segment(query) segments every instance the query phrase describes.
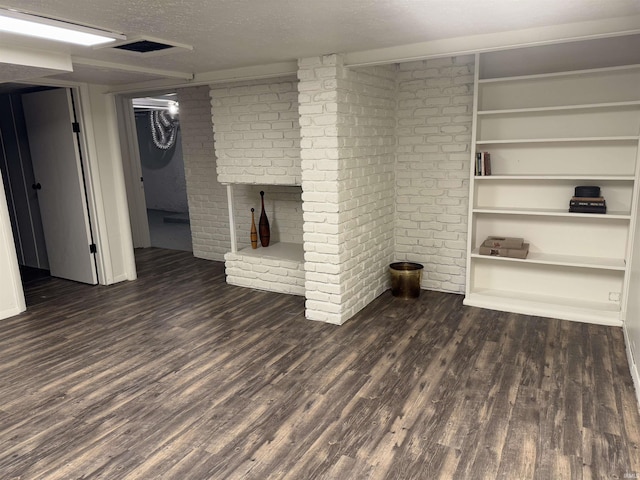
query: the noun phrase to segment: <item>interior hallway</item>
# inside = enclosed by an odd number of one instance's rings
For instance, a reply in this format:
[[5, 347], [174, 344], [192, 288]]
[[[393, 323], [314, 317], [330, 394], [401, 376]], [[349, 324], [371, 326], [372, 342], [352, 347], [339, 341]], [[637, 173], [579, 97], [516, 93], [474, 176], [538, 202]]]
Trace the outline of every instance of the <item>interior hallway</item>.
[[147, 215], [149, 226], [149, 230], [151, 241], [151, 246], [171, 250], [192, 251], [192, 240], [188, 213], [178, 213], [152, 209], [147, 209]]

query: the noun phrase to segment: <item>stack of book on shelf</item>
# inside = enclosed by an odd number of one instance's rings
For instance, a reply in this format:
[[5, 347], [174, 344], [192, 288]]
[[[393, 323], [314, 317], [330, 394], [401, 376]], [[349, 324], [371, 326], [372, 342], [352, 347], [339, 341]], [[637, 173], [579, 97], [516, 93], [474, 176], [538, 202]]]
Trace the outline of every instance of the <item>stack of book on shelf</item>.
[[606, 202], [604, 197], [600, 196], [600, 188], [595, 186], [591, 187], [576, 187], [574, 194], [570, 201], [569, 212], [580, 213], [589, 213], [606, 214]]
[[489, 236], [479, 248], [479, 254], [484, 255], [526, 259], [529, 249], [529, 243], [525, 243], [523, 238], [507, 237]]
[[480, 176], [491, 175], [491, 161], [489, 152], [476, 152], [475, 173], [476, 176]]

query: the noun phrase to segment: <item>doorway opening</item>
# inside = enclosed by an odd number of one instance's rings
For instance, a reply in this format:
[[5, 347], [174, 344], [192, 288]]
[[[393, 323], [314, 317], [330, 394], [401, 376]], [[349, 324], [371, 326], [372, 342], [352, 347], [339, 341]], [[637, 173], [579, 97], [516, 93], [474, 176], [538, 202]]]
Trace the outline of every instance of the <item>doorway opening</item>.
[[148, 243], [143, 240], [136, 242], [134, 234], [134, 246], [139, 247], [147, 246], [175, 250], [192, 251], [192, 244], [186, 186], [185, 169], [182, 150], [179, 107], [175, 93], [161, 95], [133, 98], [130, 103], [133, 112], [135, 135], [128, 135], [128, 141], [136, 144], [134, 148], [139, 159], [135, 168], [124, 169], [131, 177], [128, 182], [135, 185], [135, 176], [132, 171], [139, 171], [140, 188], [130, 188], [128, 193], [140, 197], [129, 201], [131, 210], [136, 203], [144, 207], [138, 209], [138, 215], [131, 214], [132, 232], [144, 230], [140, 225], [134, 225], [135, 222], [145, 222], [148, 229]]
[[82, 158], [81, 121], [76, 115], [74, 89], [18, 84], [5, 84], [0, 91], [0, 164], [15, 247], [23, 285], [51, 276], [91, 284], [98, 284], [97, 269]]
[[0, 153], [0, 165], [17, 257], [23, 284], [49, 276], [49, 264], [36, 191], [31, 187], [35, 181], [25, 126], [20, 94], [42, 90], [40, 87], [20, 85], [5, 85], [0, 93], [0, 140], [2, 149]]

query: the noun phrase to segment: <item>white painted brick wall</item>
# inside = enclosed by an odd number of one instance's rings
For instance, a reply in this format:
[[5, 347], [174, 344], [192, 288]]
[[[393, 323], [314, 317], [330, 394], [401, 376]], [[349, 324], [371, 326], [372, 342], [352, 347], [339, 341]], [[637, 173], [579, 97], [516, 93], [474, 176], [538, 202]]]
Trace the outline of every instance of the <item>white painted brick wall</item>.
[[177, 89], [177, 94], [180, 107], [180, 117], [183, 154], [194, 256], [210, 260], [223, 261], [225, 255], [230, 249], [230, 237], [226, 188], [217, 181], [209, 90], [208, 86]]
[[345, 167], [346, 178], [344, 194], [346, 246], [348, 253], [344, 276], [347, 292], [351, 292], [344, 305], [345, 319], [351, 317], [389, 288], [388, 266], [393, 258], [394, 244], [394, 209], [395, 180], [394, 171], [396, 140], [395, 136], [396, 120], [396, 66], [348, 69], [345, 83], [347, 107], [338, 131], [344, 138], [345, 147], [341, 151]]
[[225, 269], [228, 283], [234, 285], [281, 293], [305, 296], [305, 273], [303, 263], [274, 258], [245, 255], [241, 253], [227, 253], [225, 257]]
[[300, 161], [300, 132], [298, 120], [297, 85], [296, 78], [282, 78], [257, 81], [229, 83], [213, 86], [211, 90], [211, 109], [214, 125], [218, 180], [222, 183], [272, 184], [301, 185]]
[[300, 113], [306, 283], [306, 316], [310, 319], [342, 324], [389, 287], [387, 267], [393, 256], [394, 166], [396, 89], [395, 66], [345, 70], [339, 55], [300, 59], [298, 76]]
[[469, 171], [472, 120], [474, 56], [453, 57], [399, 64], [398, 82], [396, 187], [396, 259], [400, 261], [414, 261], [425, 265], [422, 288], [458, 293], [464, 293]]
[[[333, 56], [299, 59], [298, 82], [301, 141], [302, 191], [304, 227], [306, 318], [337, 324], [343, 323], [342, 302], [344, 290], [341, 280], [340, 255], [344, 248], [337, 193], [340, 175], [339, 148], [340, 141], [337, 134], [337, 107], [338, 103], [337, 80], [338, 58]], [[319, 245], [331, 250], [320, 253], [316, 251]], [[322, 118], [323, 125], [316, 124], [316, 118]]]
[[[473, 82], [473, 57], [467, 56], [405, 63], [395, 67], [344, 68], [338, 55], [299, 59], [297, 100], [289, 103], [298, 107], [299, 131], [294, 122], [281, 135], [299, 136], [300, 172], [295, 182], [302, 183], [302, 206], [297, 203], [295, 187], [238, 185], [234, 186], [239, 247], [249, 246], [250, 206], [256, 207], [256, 222], [259, 216], [259, 189], [265, 189], [270, 219], [281, 229], [272, 231], [272, 239], [295, 243], [304, 242], [305, 258], [304, 286], [294, 292], [306, 294], [307, 318], [341, 324], [388, 288], [388, 263], [395, 260], [415, 261], [425, 265], [422, 288], [460, 293], [464, 290]], [[208, 259], [206, 247], [225, 242], [222, 252], [229, 252], [225, 189], [211, 180], [213, 154], [202, 147], [211, 145], [204, 134], [192, 139], [194, 149], [191, 164], [185, 147], [185, 165], [191, 169], [187, 179], [196, 253], [196, 236], [202, 239], [196, 255]], [[266, 94], [265, 85], [285, 92], [296, 80], [281, 80], [220, 87], [229, 97], [214, 95], [211, 100], [243, 107], [226, 116], [239, 120], [216, 129], [216, 141], [229, 142], [223, 150], [234, 162], [270, 157], [263, 153], [274, 144], [260, 143], [272, 129], [251, 129], [255, 116], [239, 118], [251, 101], [238, 105], [241, 96]], [[227, 266], [234, 284], [289, 293], [287, 284], [270, 288], [273, 279], [256, 283], [267, 267], [252, 260], [244, 269], [232, 255]], [[182, 125], [188, 126], [190, 111], [202, 107], [202, 89], [197, 96], [193, 87], [182, 91], [181, 110], [186, 107]], [[242, 183], [269, 183], [244, 170], [232, 180]], [[186, 92], [193, 93], [193, 105], [188, 107]], [[283, 204], [270, 212], [269, 201]], [[290, 183], [291, 177], [275, 180]], [[259, 124], [268, 120], [258, 117]]]

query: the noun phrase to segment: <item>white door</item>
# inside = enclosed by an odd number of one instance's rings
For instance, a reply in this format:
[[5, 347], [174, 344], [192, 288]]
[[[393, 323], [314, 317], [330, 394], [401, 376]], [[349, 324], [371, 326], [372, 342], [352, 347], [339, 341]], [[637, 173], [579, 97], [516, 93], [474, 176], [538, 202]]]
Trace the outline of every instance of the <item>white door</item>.
[[97, 284], [96, 264], [91, 249], [92, 241], [80, 155], [77, 136], [73, 128], [74, 117], [71, 90], [62, 88], [22, 95], [27, 132], [35, 177], [38, 199], [41, 211], [42, 221], [51, 274], [53, 276], [90, 284]]

